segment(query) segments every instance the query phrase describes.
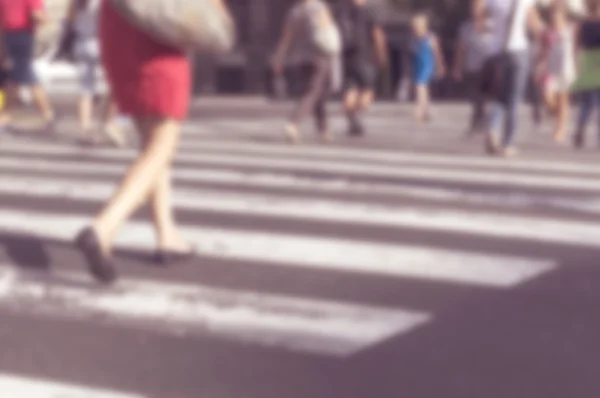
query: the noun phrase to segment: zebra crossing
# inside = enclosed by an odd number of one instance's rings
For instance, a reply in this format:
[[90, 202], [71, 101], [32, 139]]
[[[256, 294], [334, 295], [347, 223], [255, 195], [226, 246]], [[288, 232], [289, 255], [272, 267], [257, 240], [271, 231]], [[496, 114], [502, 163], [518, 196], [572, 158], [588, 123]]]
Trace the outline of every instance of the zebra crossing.
[[[427, 284], [423, 296], [438, 288], [459, 291], [494, 291], [506, 294], [560, 269], [560, 261], [545, 253], [510, 251], [510, 242], [517, 241], [537, 247], [558, 245], [595, 250], [600, 248], [600, 236], [596, 218], [600, 210], [598, 170], [585, 163], [519, 159], [509, 161], [482, 157], [415, 153], [384, 149], [310, 145], [291, 148], [282, 144], [210, 139], [203, 132], [187, 134], [175, 162], [174, 177], [176, 189], [174, 199], [184, 237], [199, 248], [199, 256], [184, 272], [176, 268], [148, 274], [122, 268], [123, 277], [114, 288], [98, 288], [78, 264], [54, 264], [49, 272], [35, 272], [16, 265], [6, 255], [0, 265], [0, 313], [15, 313], [37, 318], [100, 324], [112, 328], [149, 331], [175, 339], [209, 338], [242, 346], [264, 347], [284, 352], [342, 359], [352, 357], [380, 344], [435, 326], [439, 312], [416, 299], [409, 303], [378, 304], [373, 298], [362, 303], [359, 292], [352, 300], [337, 296], [335, 290], [303, 295], [284, 291], [295, 283], [293, 279], [276, 291], [218, 286], [205, 282], [194, 267], [206, 261], [219, 260], [227, 272], [229, 263], [256, 268], [256, 279], [271, 271], [292, 274], [322, 272], [333, 280], [346, 277]], [[111, 193], [118, 178], [135, 155], [133, 150], [74, 147], [68, 144], [15, 140], [0, 144], [0, 234], [35, 237], [38, 241], [69, 246], [78, 229], [84, 226]], [[138, 398], [151, 396], [67, 383], [0, 372], [0, 397], [75, 397]], [[152, 251], [154, 239], [150, 223], [137, 216], [123, 228], [116, 240], [118, 250]], [[438, 241], [439, 236], [452, 236], [456, 241], [482, 239], [502, 243], [502, 250], [493, 251], [460, 244], [451, 247]]]

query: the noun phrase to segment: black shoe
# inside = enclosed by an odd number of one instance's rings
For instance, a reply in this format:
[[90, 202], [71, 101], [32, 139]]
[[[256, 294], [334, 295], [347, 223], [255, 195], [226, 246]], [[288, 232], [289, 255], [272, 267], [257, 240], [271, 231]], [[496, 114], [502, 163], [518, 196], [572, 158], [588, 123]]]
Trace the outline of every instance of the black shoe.
[[358, 120], [354, 120], [351, 124], [349, 129], [348, 134], [351, 137], [360, 137], [365, 135], [365, 129], [361, 122]]
[[166, 250], [161, 249], [156, 251], [153, 257], [153, 261], [156, 265], [165, 267], [181, 263], [187, 262], [196, 257], [197, 251], [195, 247], [192, 247], [189, 251], [181, 252]]
[[117, 273], [111, 258], [103, 253], [97, 234], [92, 228], [87, 228], [80, 232], [75, 241], [76, 245], [83, 254], [87, 261], [89, 270], [92, 275], [97, 281], [107, 285], [113, 283], [117, 278]]

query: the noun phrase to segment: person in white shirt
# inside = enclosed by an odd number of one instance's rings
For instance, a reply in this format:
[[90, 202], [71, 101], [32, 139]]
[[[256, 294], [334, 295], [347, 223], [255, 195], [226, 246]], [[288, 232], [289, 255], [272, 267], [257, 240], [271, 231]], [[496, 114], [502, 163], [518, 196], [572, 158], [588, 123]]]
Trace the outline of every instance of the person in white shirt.
[[485, 6], [485, 0], [471, 0], [471, 18], [461, 25], [457, 47], [453, 75], [455, 80], [465, 82], [467, 86], [473, 110], [468, 133], [470, 135], [478, 131], [483, 127], [483, 122], [485, 118], [485, 100], [481, 88], [481, 73], [484, 63], [487, 58], [490, 47], [491, 36], [487, 28], [484, 4]]
[[491, 114], [487, 146], [488, 152], [495, 154], [499, 152], [506, 156], [516, 155], [515, 134], [517, 127], [519, 106], [524, 97], [529, 73], [530, 56], [529, 47], [529, 33], [532, 32], [536, 34], [544, 28], [535, 0], [486, 0], [486, 7], [487, 13], [491, 20], [491, 38], [490, 56], [504, 55], [502, 64], [504, 80], [502, 82], [503, 93], [494, 101]]

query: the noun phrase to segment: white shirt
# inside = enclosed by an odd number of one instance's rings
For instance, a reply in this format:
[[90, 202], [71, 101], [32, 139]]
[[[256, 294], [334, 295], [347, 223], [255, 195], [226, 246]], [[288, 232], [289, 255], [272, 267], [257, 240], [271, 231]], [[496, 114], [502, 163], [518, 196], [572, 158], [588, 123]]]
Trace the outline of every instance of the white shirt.
[[98, 34], [100, 0], [88, 0], [86, 8], [78, 9], [73, 26], [75, 31], [76, 39], [74, 47], [74, 54], [77, 59], [98, 60], [100, 56], [100, 48]]
[[486, 4], [491, 20], [491, 29], [492, 39], [490, 51], [493, 56], [505, 50], [504, 46], [506, 42], [507, 32], [509, 28], [511, 14], [511, 10], [514, 1], [517, 2], [513, 25], [508, 40], [507, 51], [527, 51], [529, 46], [527, 23], [527, 18], [529, 10], [536, 4], [536, 0], [490, 0], [486, 0]]

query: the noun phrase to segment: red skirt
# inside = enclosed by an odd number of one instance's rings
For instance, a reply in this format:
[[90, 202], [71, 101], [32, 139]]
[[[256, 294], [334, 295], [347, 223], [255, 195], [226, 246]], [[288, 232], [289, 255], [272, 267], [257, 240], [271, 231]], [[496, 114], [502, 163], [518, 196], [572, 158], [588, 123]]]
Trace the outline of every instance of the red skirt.
[[100, 30], [102, 57], [107, 79], [112, 91], [113, 97], [122, 113], [133, 116], [154, 116], [184, 120], [188, 111], [191, 88], [191, 71], [189, 59], [180, 51], [158, 42], [131, 24], [120, 15], [109, 0], [104, 0], [101, 13]]

